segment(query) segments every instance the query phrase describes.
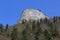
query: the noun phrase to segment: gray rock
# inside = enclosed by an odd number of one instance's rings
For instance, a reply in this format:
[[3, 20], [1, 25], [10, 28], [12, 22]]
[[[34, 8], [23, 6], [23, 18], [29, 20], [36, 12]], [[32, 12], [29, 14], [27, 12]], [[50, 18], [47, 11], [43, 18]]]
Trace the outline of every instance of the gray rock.
[[35, 20], [48, 18], [45, 14], [44, 16], [44, 13], [38, 10], [34, 9], [28, 9], [24, 10], [21, 18], [19, 22], [19, 23], [23, 22], [21, 21], [24, 20], [24, 19], [28, 21], [31, 20]]

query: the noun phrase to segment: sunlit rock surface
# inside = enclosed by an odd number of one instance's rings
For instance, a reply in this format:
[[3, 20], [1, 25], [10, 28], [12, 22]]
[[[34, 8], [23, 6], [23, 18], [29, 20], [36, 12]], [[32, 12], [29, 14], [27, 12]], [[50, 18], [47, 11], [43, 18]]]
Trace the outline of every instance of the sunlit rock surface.
[[35, 20], [48, 18], [45, 14], [44, 16], [44, 13], [41, 11], [34, 9], [25, 9], [23, 12], [22, 16], [20, 20], [20, 24], [22, 21], [23, 20], [27, 20], [27, 21], [31, 20]]

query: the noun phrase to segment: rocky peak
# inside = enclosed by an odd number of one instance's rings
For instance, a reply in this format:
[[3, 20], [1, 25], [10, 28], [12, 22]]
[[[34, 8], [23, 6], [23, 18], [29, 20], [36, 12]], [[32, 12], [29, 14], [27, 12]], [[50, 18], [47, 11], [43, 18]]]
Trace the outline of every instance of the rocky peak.
[[34, 9], [25, 9], [23, 12], [22, 16], [20, 20], [20, 24], [22, 21], [23, 20], [27, 20], [27, 21], [31, 20], [35, 20], [48, 18], [45, 14], [44, 16], [44, 13], [41, 11]]

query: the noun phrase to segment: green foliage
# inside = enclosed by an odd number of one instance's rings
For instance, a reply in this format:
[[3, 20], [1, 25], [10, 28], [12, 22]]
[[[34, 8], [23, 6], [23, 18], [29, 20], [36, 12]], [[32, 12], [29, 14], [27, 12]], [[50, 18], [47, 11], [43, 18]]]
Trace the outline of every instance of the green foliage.
[[48, 26], [53, 27], [53, 23], [52, 22], [48, 22]]
[[57, 29], [54, 27], [52, 22], [51, 21], [48, 25], [50, 26], [50, 33], [51, 37], [55, 37], [59, 35]]
[[28, 35], [29, 33], [27, 32], [30, 32], [30, 28], [29, 28], [28, 24], [26, 24], [26, 28], [23, 30], [22, 35], [22, 40], [28, 40], [28, 38], [26, 38], [30, 35]]
[[58, 37], [59, 35], [57, 29], [56, 28], [53, 30], [51, 30], [52, 37]]
[[3, 26], [4, 25], [0, 24], [0, 33], [4, 32], [3, 31]]
[[17, 39], [17, 35], [18, 33], [17, 28], [14, 28], [11, 34], [11, 38], [12, 40], [16, 40]]
[[60, 21], [60, 17], [58, 17], [59, 19]]
[[44, 33], [46, 40], [51, 40], [51, 36], [49, 32], [46, 30], [45, 29]]
[[5, 28], [5, 31], [7, 31], [9, 26], [8, 23]]
[[38, 21], [36, 22], [35, 20], [32, 25], [33, 36], [34, 34], [35, 36], [34, 35], [35, 39], [35, 40], [39, 40], [39, 38], [37, 38], [41, 35], [40, 34], [42, 31], [40, 27], [40, 22]]
[[23, 30], [22, 35], [22, 40], [27, 40], [27, 33], [26, 35], [27, 31], [25, 30]]
[[25, 24], [27, 22], [24, 18], [24, 20], [22, 20], [22, 24]]
[[35, 40], [39, 40], [39, 38], [37, 37], [39, 37], [41, 33], [41, 29], [37, 28], [37, 32], [36, 30], [34, 34], [35, 34]]
[[48, 21], [48, 19], [46, 17], [44, 20], [44, 23], [47, 23]]
[[35, 20], [32, 25], [32, 31], [35, 30], [36, 25], [35, 24]]
[[58, 17], [56, 15], [53, 19], [54, 24], [56, 22]]
[[[52, 40], [52, 38], [54, 38], [59, 36], [60, 37], [58, 31], [57, 31], [57, 28], [54, 27], [55, 25], [54, 25], [55, 23], [53, 23], [53, 22], [57, 22], [57, 17], [54, 17], [54, 19], [52, 19], [54, 21], [52, 22], [51, 20], [49, 20], [46, 17], [45, 20], [42, 19], [37, 21], [33, 21], [32, 20], [30, 22], [27, 22], [26, 20], [22, 20], [22, 24], [19, 24], [19, 25], [15, 25], [10, 28], [10, 29], [8, 24], [6, 26], [5, 30], [4, 29], [2, 24], [0, 24], [0, 33], [2, 33], [3, 32], [3, 30], [5, 31], [4, 35], [7, 35], [8, 37], [11, 37], [11, 40], [39, 40], [40, 39], [40, 37], [43, 38], [43, 39], [40, 40], [46, 39], [46, 40]], [[45, 31], [42, 31], [44, 28], [43, 27], [47, 26], [48, 27], [48, 29], [45, 29]], [[58, 27], [58, 24], [57, 24], [57, 27]], [[41, 25], [43, 26], [41, 27]], [[21, 28], [19, 29], [19, 28]], [[20, 30], [20, 29], [22, 29]], [[43, 37], [43, 36], [45, 36]], [[59, 19], [60, 19], [60, 18]], [[47, 24], [47, 25], [46, 24]], [[24, 27], [24, 28], [23, 28]], [[18, 29], [17, 28], [18, 28]], [[41, 35], [42, 34], [42, 35]], [[44, 34], [44, 35], [43, 34]], [[45, 38], [44, 38], [45, 37]]]

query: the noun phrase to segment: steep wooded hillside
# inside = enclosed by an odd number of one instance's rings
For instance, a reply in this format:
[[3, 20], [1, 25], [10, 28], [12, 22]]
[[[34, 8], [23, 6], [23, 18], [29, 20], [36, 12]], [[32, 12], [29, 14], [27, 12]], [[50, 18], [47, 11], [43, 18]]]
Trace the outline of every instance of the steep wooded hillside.
[[[60, 40], [60, 17], [56, 16], [56, 17], [48, 19], [46, 17], [44, 20], [42, 19], [35, 21], [29, 20], [29, 22], [25, 21], [27, 20], [22, 20], [22, 23], [18, 23], [14, 25], [11, 27], [8, 25], [6, 25], [6, 29], [5, 27], [4, 29], [2, 24], [0, 24], [0, 38], [1, 40], [6, 40], [4, 39], [8, 40], [8, 39], [11, 40]], [[2, 38], [3, 38], [3, 39], [2, 39]]]

